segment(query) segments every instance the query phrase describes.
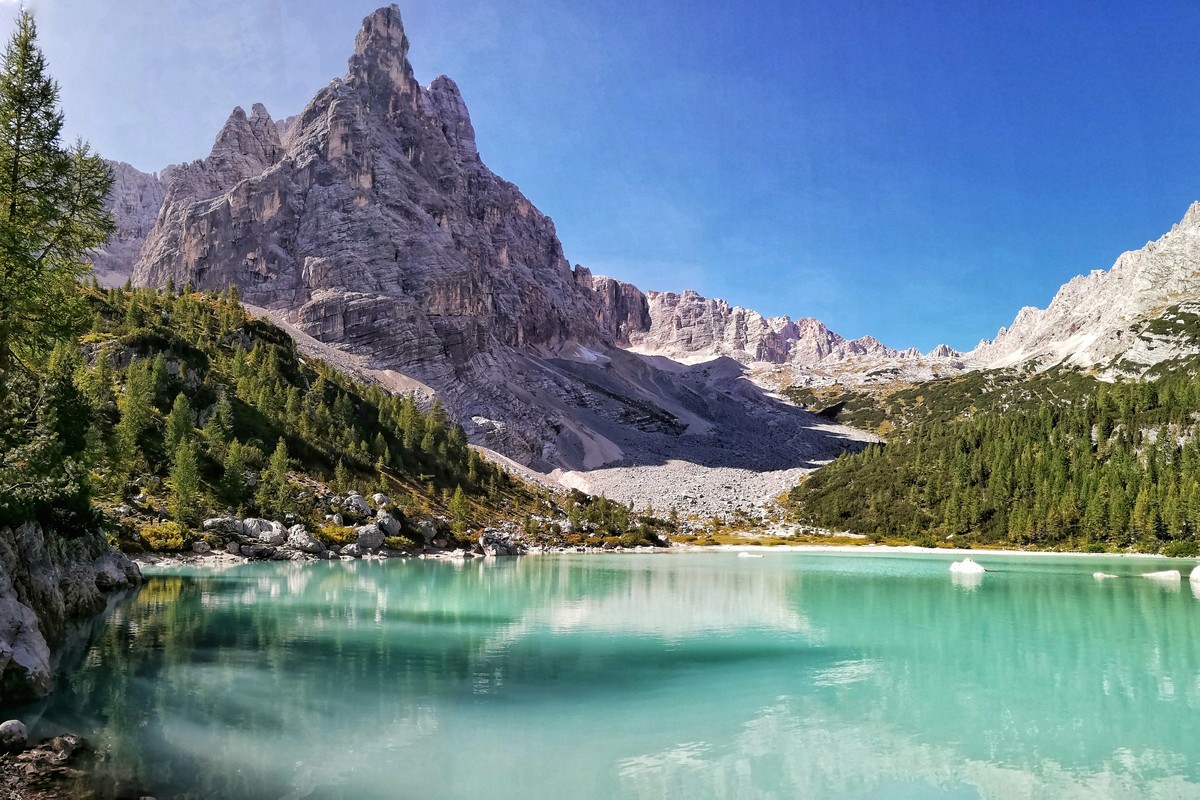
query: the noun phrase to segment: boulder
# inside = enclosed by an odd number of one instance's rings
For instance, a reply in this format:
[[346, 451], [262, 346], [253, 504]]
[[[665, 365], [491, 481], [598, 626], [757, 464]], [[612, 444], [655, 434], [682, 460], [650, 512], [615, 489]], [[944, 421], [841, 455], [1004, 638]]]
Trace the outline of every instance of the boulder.
[[375, 524], [371, 524], [362, 526], [356, 529], [357, 537], [357, 545], [364, 551], [375, 551], [382, 547], [384, 542], [385, 536], [383, 531]]
[[239, 542], [230, 540], [226, 545], [226, 552], [233, 555], [241, 555], [241, 550]]
[[242, 521], [245, 535], [257, 537], [264, 532], [270, 531], [274, 524], [272, 521], [259, 518], [248, 518]]
[[22, 752], [26, 747], [28, 736], [26, 726], [18, 720], [9, 720], [0, 724], [0, 752], [13, 754]]
[[240, 554], [250, 559], [263, 560], [268, 560], [273, 557], [276, 551], [274, 547], [259, 543], [261, 544], [242, 545], [240, 549]]
[[350, 543], [340, 548], [339, 555], [342, 557], [346, 557], [357, 558], [363, 556], [363, 548], [357, 543]]
[[951, 564], [950, 571], [954, 573], [967, 574], [981, 574], [987, 571], [985, 568], [972, 560], [968, 556], [961, 561]]
[[277, 522], [272, 522], [270, 529], [259, 533], [257, 538], [260, 543], [275, 547], [283, 545], [287, 538], [287, 533], [282, 524]]
[[371, 511], [370, 507], [365, 498], [355, 492], [351, 492], [346, 498], [343, 505], [346, 511], [358, 518], [364, 518], [370, 515]]
[[205, 541], [201, 540], [193, 543], [192, 548], [193, 552], [203, 555], [212, 552], [212, 547]]
[[427, 543], [431, 542], [437, 535], [437, 527], [435, 522], [431, 519], [416, 519], [413, 524], [417, 530], [422, 536]]
[[[480, 535], [478, 542], [482, 554], [489, 556], [500, 556], [521, 555], [526, 552], [524, 545], [513, 537], [510, 533], [497, 529], [487, 528]], [[433, 542], [436, 547], [439, 541], [444, 548], [446, 543], [444, 539], [438, 538]]]
[[286, 545], [303, 553], [318, 555], [326, 550], [326, 546], [306, 531], [303, 525], [296, 525], [289, 529]]
[[1154, 580], [1168, 582], [1177, 582], [1181, 580], [1181, 574], [1179, 570], [1167, 570], [1143, 574], [1143, 577]]
[[140, 568], [122, 552], [113, 550], [98, 557], [93, 564], [96, 574], [96, 586], [102, 591], [123, 588], [140, 583], [142, 579]]
[[376, 507], [381, 509], [391, 505], [391, 499], [387, 496], [381, 493], [375, 493], [372, 497], [372, 502]]
[[208, 531], [231, 535], [242, 535], [246, 532], [243, 522], [235, 517], [227, 516], [208, 519], [203, 522], [202, 527], [203, 531]]
[[376, 525], [383, 531], [385, 535], [390, 537], [399, 535], [402, 527], [401, 522], [392, 514], [386, 511], [381, 511], [376, 518]]

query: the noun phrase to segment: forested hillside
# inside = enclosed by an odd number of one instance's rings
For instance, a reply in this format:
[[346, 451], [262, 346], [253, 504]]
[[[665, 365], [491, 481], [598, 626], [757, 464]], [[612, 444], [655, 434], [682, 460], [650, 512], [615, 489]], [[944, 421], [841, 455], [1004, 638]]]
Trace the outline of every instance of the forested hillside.
[[[811, 475], [789, 494], [793, 511], [804, 520], [821, 526], [922, 543], [996, 544], [1096, 550], [1124, 548], [1189, 556], [1200, 552], [1200, 442], [1196, 437], [1200, 412], [1200, 381], [1194, 364], [1179, 364], [1145, 380], [1106, 383], [1070, 370], [1055, 370], [1028, 378], [1011, 373], [981, 373], [933, 383], [874, 398], [852, 397], [853, 413], [891, 429], [887, 444], [846, 456]], [[827, 397], [823, 400], [835, 415], [847, 408], [842, 398]]]
[[[465, 539], [473, 528], [506, 520], [522, 524], [531, 536], [579, 530], [558, 541], [583, 544], [591, 537], [624, 537], [628, 545], [650, 541], [653, 522], [635, 517], [624, 506], [576, 494], [568, 503], [512, 477], [468, 447], [462, 428], [450, 421], [437, 402], [423, 409], [416, 399], [360, 384], [321, 362], [304, 362], [286, 333], [245, 313], [234, 290], [222, 294], [101, 288], [79, 287], [86, 303], [89, 330], [76, 341], [60, 343], [35, 370], [13, 371], [4, 425], [0, 426], [4, 455], [0, 470], [0, 526], [35, 517], [62, 527], [93, 520], [97, 503], [126, 548], [179, 549], [198, 536], [202, 519], [222, 513], [303, 521], [332, 544], [353, 531], [325, 519], [340, 510], [334, 494], [379, 492], [390, 497], [406, 527], [395, 547], [422, 542], [407, 521], [418, 516], [447, 519], [451, 535]], [[569, 524], [552, 529], [556, 516]]]

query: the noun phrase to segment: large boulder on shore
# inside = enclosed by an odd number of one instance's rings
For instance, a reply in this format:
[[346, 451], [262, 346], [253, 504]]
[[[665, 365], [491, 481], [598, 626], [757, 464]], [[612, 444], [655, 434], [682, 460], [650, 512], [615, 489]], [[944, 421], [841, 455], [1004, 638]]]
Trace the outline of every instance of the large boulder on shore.
[[385, 535], [391, 537], [399, 535], [402, 529], [402, 522], [391, 513], [386, 511], [381, 511], [378, 515], [375, 524], [383, 531]]
[[325, 545], [307, 532], [303, 525], [296, 525], [289, 529], [286, 545], [306, 554], [318, 555], [326, 550]]
[[371, 509], [366, 499], [357, 493], [352, 491], [346, 498], [343, 504], [344, 510], [356, 518], [362, 519], [368, 517], [371, 513]]
[[114, 550], [102, 555], [93, 562], [96, 586], [102, 591], [116, 590], [139, 584], [142, 579], [140, 568], [122, 552]]
[[368, 524], [360, 527], [356, 529], [358, 546], [367, 552], [376, 551], [382, 547], [384, 543], [385, 535], [378, 525], [374, 524]]

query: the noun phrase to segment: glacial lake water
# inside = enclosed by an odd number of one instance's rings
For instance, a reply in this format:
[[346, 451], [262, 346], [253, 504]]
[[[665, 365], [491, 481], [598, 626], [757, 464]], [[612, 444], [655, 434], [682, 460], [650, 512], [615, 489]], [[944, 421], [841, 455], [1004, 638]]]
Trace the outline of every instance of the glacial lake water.
[[[568, 555], [453, 563], [414, 560], [379, 563], [248, 564], [217, 572], [182, 570], [154, 575], [140, 592], [110, 609], [79, 666], [45, 705], [23, 712], [39, 736], [74, 730], [101, 745], [101, 768], [121, 787], [137, 786], [162, 798], [1129, 798], [1200, 798], [1200, 603], [1187, 580], [1167, 585], [1137, 575], [1192, 563], [1166, 560], [979, 556], [991, 571], [976, 581], [951, 576], [951, 555], [768, 553], [752, 560], [726, 552], [673, 555]], [[1099, 569], [1122, 577], [1101, 582], [1091, 576]]]

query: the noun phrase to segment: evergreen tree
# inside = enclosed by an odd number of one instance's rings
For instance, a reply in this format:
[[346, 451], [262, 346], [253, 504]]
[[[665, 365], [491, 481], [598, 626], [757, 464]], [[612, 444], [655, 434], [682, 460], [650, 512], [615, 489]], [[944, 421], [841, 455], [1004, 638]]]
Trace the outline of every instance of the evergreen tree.
[[232, 407], [226, 394], [221, 392], [209, 413], [203, 430], [210, 452], [219, 460], [224, 460], [233, 437], [233, 416]]
[[171, 411], [166, 421], [165, 443], [168, 452], [174, 453], [181, 443], [192, 440], [194, 429], [194, 420], [191, 406], [185, 394], [181, 392], [176, 395]]
[[269, 460], [267, 468], [263, 471], [256, 495], [257, 502], [263, 513], [277, 517], [281, 517], [292, 509], [292, 499], [288, 475], [290, 468], [290, 461], [285, 441], [280, 437], [276, 448]]
[[195, 524], [195, 516], [198, 509], [200, 487], [197, 445], [190, 438], [181, 442], [175, 450], [170, 475], [172, 494], [170, 510], [175, 520], [185, 525]]
[[87, 251], [104, 243], [113, 227], [111, 216], [103, 207], [113, 179], [107, 165], [81, 141], [67, 149], [60, 140], [64, 120], [59, 108], [59, 88], [47, 73], [46, 60], [37, 45], [36, 25], [30, 13], [21, 11], [0, 65], [0, 397], [4, 397], [6, 379], [13, 357], [25, 357], [45, 350], [50, 342], [62, 339], [86, 325], [86, 307], [75, 281], [89, 269], [81, 259]]
[[235, 439], [229, 443], [224, 460], [224, 471], [220, 487], [221, 498], [236, 510], [246, 500], [247, 488], [245, 473], [248, 467], [248, 462], [245, 449], [241, 443]]
[[470, 519], [470, 507], [461, 486], [457, 486], [449, 503], [449, 509], [452, 519], [452, 528], [455, 534], [460, 536], [466, 532]]

